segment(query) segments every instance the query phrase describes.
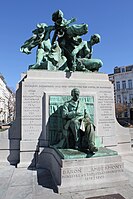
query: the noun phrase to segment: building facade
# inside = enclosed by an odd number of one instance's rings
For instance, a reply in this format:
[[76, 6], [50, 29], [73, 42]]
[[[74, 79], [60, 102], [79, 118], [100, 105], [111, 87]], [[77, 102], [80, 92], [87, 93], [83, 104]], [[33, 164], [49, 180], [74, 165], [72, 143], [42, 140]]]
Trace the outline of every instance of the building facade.
[[15, 101], [15, 97], [14, 93], [10, 90], [6, 83], [2, 74], [0, 74], [0, 123], [6, 123], [10, 122], [14, 119]]
[[129, 65], [129, 66], [116, 67], [114, 68], [114, 72], [113, 74], [109, 74], [109, 78], [112, 83], [113, 83], [114, 87], [114, 93], [116, 108], [116, 116], [119, 117], [130, 117], [130, 110], [132, 106], [133, 108], [133, 65]]

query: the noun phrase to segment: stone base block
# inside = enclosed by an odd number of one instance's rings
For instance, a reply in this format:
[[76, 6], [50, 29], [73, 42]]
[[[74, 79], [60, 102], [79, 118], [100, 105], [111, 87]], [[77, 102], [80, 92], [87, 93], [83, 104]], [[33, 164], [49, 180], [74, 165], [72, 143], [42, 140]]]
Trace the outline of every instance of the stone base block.
[[11, 149], [9, 152], [9, 154], [8, 158], [7, 158], [11, 165], [15, 165], [15, 166], [19, 163], [20, 159], [20, 151], [16, 149], [11, 150], [13, 149]]
[[9, 155], [9, 150], [0, 150], [0, 163], [3, 162], [8, 162], [7, 158]]
[[49, 169], [51, 173], [58, 188], [58, 192], [60, 193], [70, 191], [68, 192], [87, 190], [105, 187], [112, 187], [119, 184], [121, 182], [127, 182], [127, 179], [124, 174], [124, 166], [121, 160], [121, 156], [119, 155], [110, 156], [98, 157], [85, 158], [73, 159], [61, 159], [60, 157], [54, 149], [50, 148], [45, 148], [41, 153], [38, 158], [38, 167]]
[[4, 139], [0, 140], [0, 150], [9, 149], [10, 147], [9, 148], [9, 143], [8, 139]]
[[39, 154], [35, 151], [23, 151], [21, 152], [20, 153], [20, 163], [16, 166], [19, 167], [31, 168], [34, 167], [35, 168], [37, 163], [38, 155], [36, 154]]
[[119, 154], [123, 154], [131, 152], [131, 143], [125, 143], [127, 142], [123, 143], [118, 143], [117, 150]]

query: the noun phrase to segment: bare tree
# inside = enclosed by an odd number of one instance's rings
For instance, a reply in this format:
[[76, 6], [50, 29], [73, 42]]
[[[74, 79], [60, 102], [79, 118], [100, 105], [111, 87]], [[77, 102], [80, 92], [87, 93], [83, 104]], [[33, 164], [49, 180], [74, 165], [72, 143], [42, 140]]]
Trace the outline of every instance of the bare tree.
[[116, 116], [117, 118], [122, 117], [127, 110], [127, 105], [125, 104], [120, 103], [116, 103], [115, 106], [115, 110]]

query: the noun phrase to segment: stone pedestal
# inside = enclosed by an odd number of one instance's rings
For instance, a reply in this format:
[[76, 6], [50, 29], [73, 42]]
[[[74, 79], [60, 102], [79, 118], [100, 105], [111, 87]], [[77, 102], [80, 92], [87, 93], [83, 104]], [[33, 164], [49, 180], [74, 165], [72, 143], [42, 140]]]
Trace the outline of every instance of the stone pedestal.
[[[129, 130], [122, 127], [118, 124], [115, 118], [114, 97], [113, 85], [109, 80], [107, 74], [99, 73], [75, 72], [74, 73], [59, 71], [33, 70], [28, 70], [26, 74], [24, 74], [22, 80], [18, 83], [17, 98], [17, 115], [15, 123], [15, 127], [10, 134], [10, 146], [14, 141], [18, 143], [17, 144], [16, 154], [19, 155], [18, 162], [20, 158], [20, 163], [26, 166], [36, 166], [38, 159], [38, 153], [40, 153], [40, 148], [48, 147], [49, 142], [48, 129], [48, 121], [50, 112], [50, 96], [70, 96], [70, 93], [73, 88], [79, 88], [81, 97], [93, 97], [93, 108], [94, 121], [96, 128], [96, 135], [100, 140], [102, 145], [111, 149], [113, 149], [119, 152], [125, 152], [130, 151], [131, 147], [130, 139]], [[56, 111], [54, 106], [51, 107]]]
[[84, 155], [79, 153], [79, 157], [75, 159], [62, 159], [60, 155], [54, 149], [50, 148], [44, 148], [39, 155], [38, 163], [38, 167], [49, 169], [58, 188], [58, 193], [80, 191], [94, 189], [109, 187], [114, 187], [121, 183], [126, 182], [124, 183], [128, 182], [127, 179], [124, 174], [124, 168], [123, 164], [121, 160], [121, 157], [110, 150], [110, 151], [102, 154], [106, 156], [98, 157], [99, 154], [93, 156], [89, 158], [85, 158], [82, 156]]
[[[109, 80], [107, 74], [99, 73], [73, 72], [75, 73], [59, 71], [29, 70], [18, 84], [16, 112], [16, 120], [10, 129], [9, 134], [10, 143], [9, 148], [10, 154], [8, 158], [11, 164], [14, 164], [20, 167], [25, 167], [46, 168], [50, 171], [57, 186], [59, 193], [69, 191], [76, 191], [94, 189], [98, 188], [115, 186], [118, 183], [127, 181], [126, 180], [123, 169], [123, 164], [121, 160], [121, 156], [117, 154], [124, 152], [129, 152], [131, 148], [131, 142], [129, 130], [122, 127], [118, 124], [115, 118], [114, 96], [113, 85]], [[66, 155], [61, 155], [62, 151], [60, 149], [60, 153], [54, 149], [49, 147], [50, 140], [49, 133], [49, 122], [50, 114], [57, 112], [57, 105], [54, 100], [62, 97], [63, 96], [70, 96], [71, 90], [77, 87], [80, 91], [80, 95], [91, 108], [91, 115], [93, 116], [93, 120], [96, 127], [96, 136], [99, 141], [99, 145], [103, 146], [109, 149], [117, 151], [118, 153], [108, 154], [103, 153], [100, 157], [96, 155], [91, 157], [87, 157], [82, 154], [82, 159], [80, 153], [80, 158], [76, 155], [74, 158], [66, 159]], [[56, 127], [53, 132], [56, 137], [57, 132]]]

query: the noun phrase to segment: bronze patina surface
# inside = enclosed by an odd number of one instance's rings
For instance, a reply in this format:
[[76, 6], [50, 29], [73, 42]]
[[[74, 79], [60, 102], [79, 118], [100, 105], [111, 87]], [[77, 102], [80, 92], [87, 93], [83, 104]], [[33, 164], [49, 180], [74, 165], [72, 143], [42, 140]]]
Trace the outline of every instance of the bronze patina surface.
[[115, 151], [110, 149], [108, 149], [104, 147], [100, 147], [97, 152], [93, 153], [88, 152], [90, 151], [84, 150], [83, 152], [83, 150], [67, 149], [56, 149], [56, 150], [63, 160], [64, 159], [73, 159], [88, 158], [93, 158], [97, 157], [112, 156], [117, 155], [119, 154]]

